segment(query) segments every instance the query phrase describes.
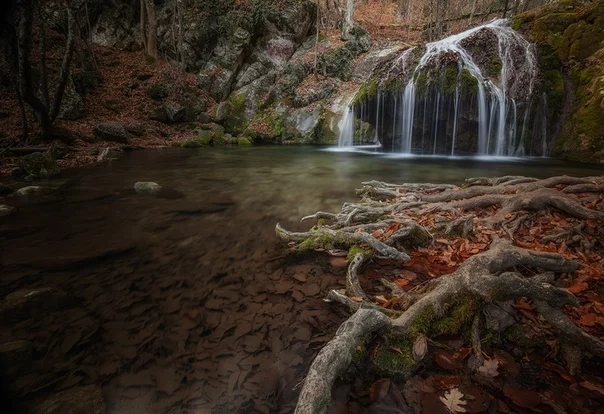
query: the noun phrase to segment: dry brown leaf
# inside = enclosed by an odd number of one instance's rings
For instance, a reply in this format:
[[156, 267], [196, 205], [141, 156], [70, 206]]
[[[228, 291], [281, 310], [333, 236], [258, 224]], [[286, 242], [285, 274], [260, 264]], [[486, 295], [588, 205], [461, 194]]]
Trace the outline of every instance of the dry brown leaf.
[[492, 378], [497, 376], [500, 374], [498, 373], [499, 361], [495, 358], [491, 358], [493, 359], [485, 359], [483, 363], [483, 365], [478, 368], [478, 372], [483, 375]]
[[464, 399], [464, 395], [458, 388], [454, 388], [444, 394], [444, 397], [440, 397], [440, 399], [448, 410], [452, 413], [463, 413], [467, 410], [462, 406], [466, 405], [466, 401], [461, 399]]
[[577, 282], [575, 283], [566, 289], [572, 293], [579, 293], [587, 289], [588, 288], [588, 284], [584, 282]]
[[425, 335], [421, 334], [416, 338], [416, 339], [413, 345], [413, 356], [416, 361], [421, 361], [425, 356], [427, 352], [428, 347], [427, 344], [427, 339]]

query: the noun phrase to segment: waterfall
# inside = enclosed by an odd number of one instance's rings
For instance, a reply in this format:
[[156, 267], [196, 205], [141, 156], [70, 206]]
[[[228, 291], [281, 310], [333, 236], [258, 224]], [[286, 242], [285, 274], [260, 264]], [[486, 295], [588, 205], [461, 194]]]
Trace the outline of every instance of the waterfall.
[[354, 127], [354, 119], [353, 108], [349, 105], [346, 110], [344, 115], [338, 125], [340, 133], [338, 139], [338, 147], [353, 147]]
[[[352, 145], [353, 127], [355, 113], [365, 121], [375, 124], [374, 140], [379, 141], [394, 152], [456, 155], [461, 153], [484, 155], [507, 156], [539, 152], [544, 155], [547, 149], [547, 110], [531, 110], [531, 105], [543, 105], [544, 98], [539, 99], [537, 66], [534, 47], [519, 34], [509, 27], [507, 20], [499, 19], [438, 41], [407, 49], [396, 58], [373, 96], [366, 96], [345, 113], [344, 122], [352, 125], [345, 131], [351, 136], [345, 139], [340, 134], [340, 145]], [[531, 132], [527, 125], [527, 121], [536, 126]], [[370, 106], [365, 106], [364, 101], [372, 101]], [[354, 110], [355, 105], [363, 110]]]

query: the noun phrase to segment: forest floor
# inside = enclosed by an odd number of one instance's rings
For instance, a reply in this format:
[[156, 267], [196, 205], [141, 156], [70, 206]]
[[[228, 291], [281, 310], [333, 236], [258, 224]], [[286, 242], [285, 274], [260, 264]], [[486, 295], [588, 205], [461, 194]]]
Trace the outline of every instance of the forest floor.
[[292, 233], [277, 225], [277, 234], [295, 251], [313, 251], [348, 256], [346, 289], [330, 291], [326, 299], [354, 312], [329, 344], [317, 356], [307, 376], [297, 406], [300, 413], [323, 412], [330, 404], [338, 412], [443, 412], [596, 412], [604, 402], [604, 378], [602, 374], [604, 347], [604, 177], [577, 178], [557, 177], [541, 180], [526, 177], [470, 178], [463, 187], [449, 185], [364, 183], [360, 202], [346, 203], [339, 214], [320, 212], [302, 219], [319, 221], [309, 232]]
[[[57, 160], [60, 170], [95, 163], [100, 153], [106, 148], [116, 149], [155, 148], [180, 145], [184, 141], [193, 137], [195, 129], [203, 124], [194, 119], [182, 124], [166, 124], [149, 118], [154, 109], [174, 100], [189, 100], [193, 106], [203, 99], [210, 113], [215, 103], [198, 85], [197, 77], [161, 59], [150, 59], [142, 52], [128, 52], [95, 45], [96, 59], [101, 75], [101, 81], [81, 94], [86, 115], [76, 120], [57, 120], [54, 125], [70, 132], [69, 152], [62, 158]], [[0, 87], [0, 102], [2, 121], [0, 133], [0, 175], [6, 175], [17, 166], [19, 157], [11, 154], [10, 147], [49, 148], [50, 143], [39, 139], [41, 132], [32, 112], [28, 114], [30, 131], [28, 140], [23, 142], [20, 113], [13, 86], [2, 83]], [[98, 139], [92, 130], [101, 123], [120, 123], [137, 130], [137, 135], [130, 134], [127, 145]], [[58, 47], [49, 54], [49, 67], [57, 64], [54, 60], [60, 59]], [[153, 99], [153, 91], [161, 89], [163, 96]], [[60, 37], [54, 40], [57, 45], [61, 41]], [[77, 66], [74, 72], [80, 72]]]

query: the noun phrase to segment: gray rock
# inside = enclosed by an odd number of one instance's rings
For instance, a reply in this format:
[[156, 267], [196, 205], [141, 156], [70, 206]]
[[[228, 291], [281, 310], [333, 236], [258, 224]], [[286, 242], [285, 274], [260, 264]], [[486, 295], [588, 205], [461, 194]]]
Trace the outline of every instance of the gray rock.
[[135, 182], [134, 186], [135, 191], [139, 194], [155, 194], [159, 192], [162, 188], [160, 185], [154, 182]]
[[166, 103], [163, 107], [165, 112], [168, 123], [174, 124], [184, 122], [186, 121], [186, 111], [184, 107], [177, 103]]
[[143, 135], [145, 130], [143, 125], [139, 124], [132, 124], [130, 125], [126, 125], [125, 127], [128, 133], [139, 137]]
[[124, 125], [120, 123], [103, 123], [94, 128], [94, 134], [101, 139], [106, 141], [110, 141], [127, 144], [128, 142], [128, 133]]
[[207, 113], [206, 112], [202, 112], [198, 114], [196, 118], [197, 121], [203, 124], [208, 123], [212, 121], [212, 117]]
[[55, 160], [64, 158], [69, 152], [70, 151], [69, 146], [62, 141], [58, 140], [56, 140], [52, 142], [49, 152], [50, 157]]
[[0, 196], [7, 195], [11, 193], [12, 193], [13, 190], [8, 186], [1, 183], [0, 184]]
[[106, 413], [106, 408], [101, 389], [95, 385], [82, 386], [71, 388], [35, 401], [28, 404], [32, 412], [48, 414], [62, 414], [66, 413], [75, 414], [102, 414]]
[[13, 213], [15, 210], [15, 208], [7, 205], [4, 205], [0, 204], [0, 217], [6, 216]]
[[233, 106], [230, 102], [226, 101], [223, 101], [217, 105], [214, 119], [218, 122], [222, 122], [226, 120], [231, 114], [233, 110]]
[[8, 375], [11, 376], [27, 367], [31, 363], [32, 355], [32, 346], [31, 342], [24, 340], [17, 340], [0, 344], [0, 365], [6, 370]]
[[49, 190], [44, 187], [38, 186], [27, 186], [21, 188], [14, 192], [13, 196], [27, 196], [40, 194], [44, 193]]
[[40, 316], [50, 311], [56, 310], [69, 304], [69, 300], [66, 293], [58, 289], [50, 288], [40, 288], [36, 289], [24, 289], [8, 294], [0, 303], [0, 322], [5, 323], [18, 322], [26, 319]]

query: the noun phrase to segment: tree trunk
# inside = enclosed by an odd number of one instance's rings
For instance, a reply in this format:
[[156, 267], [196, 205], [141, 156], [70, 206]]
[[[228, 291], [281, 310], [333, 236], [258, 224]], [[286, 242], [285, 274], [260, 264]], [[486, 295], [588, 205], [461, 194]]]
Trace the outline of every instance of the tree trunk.
[[43, 102], [48, 111], [50, 107], [50, 101], [48, 87], [48, 81], [46, 59], [46, 36], [44, 22], [40, 12], [38, 12], [38, 18], [39, 52], [41, 78], [40, 82], [40, 86]]
[[353, 28], [354, 24], [354, 9], [355, 5], [354, 0], [346, 0], [346, 10], [345, 17], [342, 28], [342, 38], [347, 40], [349, 37], [349, 31]]
[[318, 69], [317, 71], [318, 65], [317, 66], [318, 61], [318, 53], [319, 33], [320, 33], [319, 29], [320, 23], [319, 25], [320, 19], [320, 7], [319, 0], [317, 0], [316, 4], [317, 8], [316, 13], [316, 31], [315, 46], [314, 67], [314, 72], [315, 78], [318, 78]]
[[509, 4], [509, 0], [505, 0], [504, 3], [503, 9], [502, 18], [505, 18], [507, 13]]
[[70, 66], [73, 55], [75, 39], [76, 23], [75, 16], [70, 4], [66, 2], [68, 27], [66, 48], [64, 53], [60, 71], [60, 75], [55, 90], [55, 94], [51, 112], [50, 113], [50, 122], [53, 122], [56, 118], [58, 116], [66, 86], [70, 73]]
[[39, 116], [42, 127], [44, 131], [49, 131], [51, 123], [48, 110], [34, 92], [32, 81], [31, 49], [32, 41], [32, 31], [34, 11], [34, 6], [33, 1], [27, 0], [21, 4], [21, 12], [19, 25], [18, 48], [18, 69], [20, 81], [20, 90], [24, 101], [32, 107]]
[[140, 27], [141, 35], [143, 50], [147, 51], [147, 37], [146, 16], [146, 12], [145, 1], [147, 0], [140, 0]]
[[145, 0], [145, 3], [148, 27], [147, 28], [147, 54], [152, 57], [156, 58], [158, 57], [157, 36], [157, 21], [154, 2], [153, 0]]
[[472, 21], [475, 13], [476, 5], [476, 0], [473, 0], [472, 7], [468, 22], [468, 26], [470, 26], [472, 25]]
[[185, 59], [183, 51], [184, 51], [183, 27], [183, 17], [184, 7], [183, 0], [177, 0], [178, 16], [178, 45], [180, 60], [181, 65], [184, 70], [186, 67]]

